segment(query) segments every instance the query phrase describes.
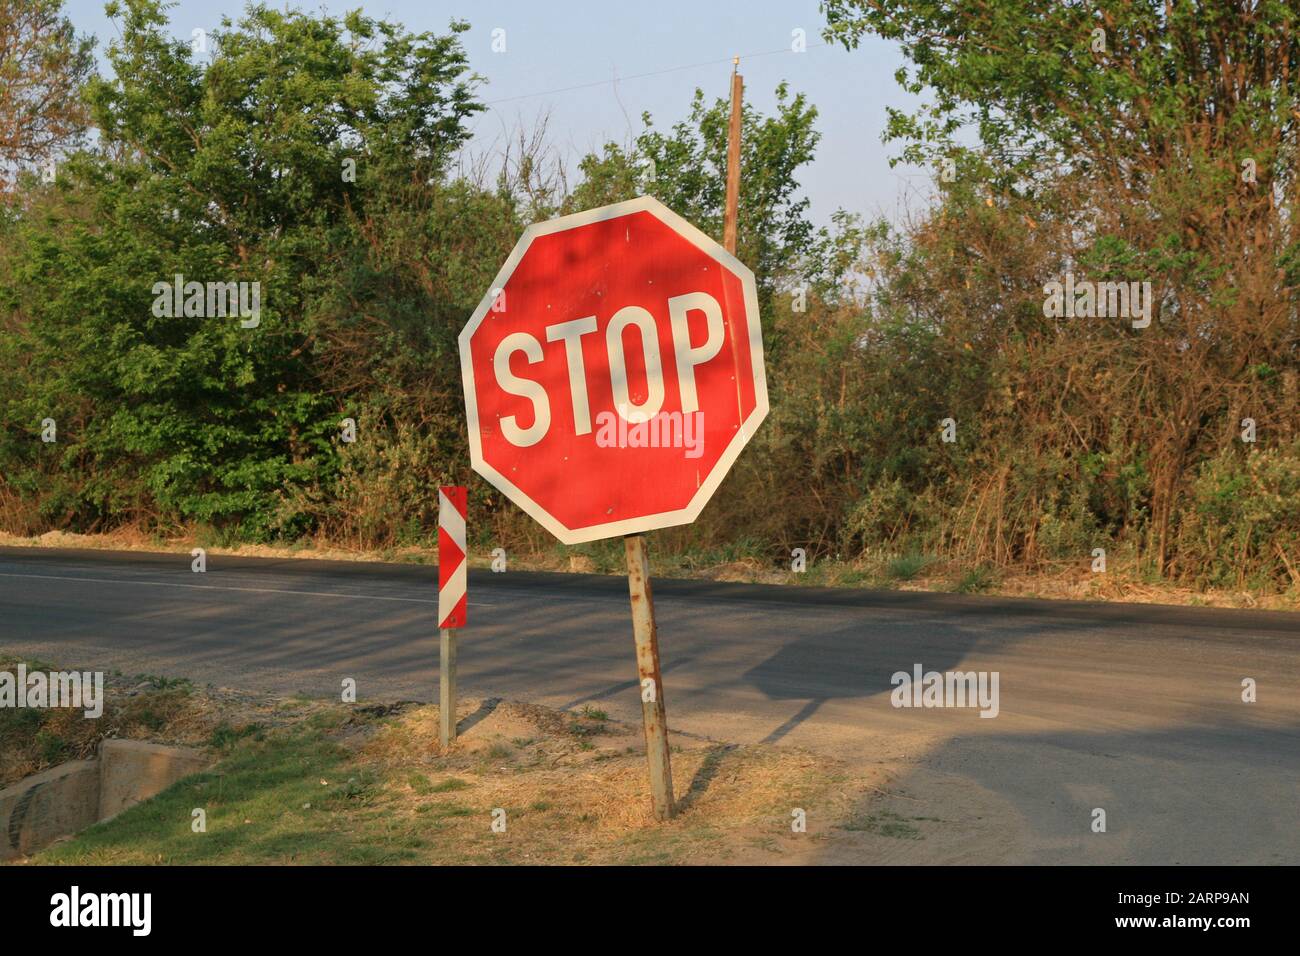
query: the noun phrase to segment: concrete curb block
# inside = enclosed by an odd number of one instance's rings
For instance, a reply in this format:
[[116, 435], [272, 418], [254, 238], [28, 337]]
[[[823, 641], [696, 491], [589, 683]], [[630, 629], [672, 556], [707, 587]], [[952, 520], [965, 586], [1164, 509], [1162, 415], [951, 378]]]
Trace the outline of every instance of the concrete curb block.
[[27, 778], [0, 791], [0, 862], [30, 855], [60, 839], [70, 836], [95, 823], [107, 820], [133, 805], [159, 793], [177, 781], [205, 769], [212, 761], [206, 754], [196, 750], [121, 739], [103, 740], [97, 760], [70, 761]]

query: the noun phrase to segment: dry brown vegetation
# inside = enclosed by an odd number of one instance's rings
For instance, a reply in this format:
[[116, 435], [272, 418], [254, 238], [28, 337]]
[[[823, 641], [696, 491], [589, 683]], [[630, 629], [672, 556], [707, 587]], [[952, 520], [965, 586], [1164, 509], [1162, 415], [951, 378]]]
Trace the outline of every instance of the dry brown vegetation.
[[[92, 721], [73, 711], [0, 712], [0, 786], [65, 759], [90, 757], [102, 737], [119, 736], [208, 748], [219, 760], [210, 770], [38, 857], [36, 862], [133, 863], [639, 863], [772, 862], [816, 856], [843, 832], [885, 773], [848, 767], [834, 759], [786, 746], [737, 745], [676, 733], [670, 734], [678, 814], [664, 825], [652, 819], [642, 732], [590, 707], [569, 713], [513, 701], [473, 699], [460, 702], [461, 737], [450, 751], [442, 751], [437, 739], [438, 707], [400, 702], [347, 706], [318, 701], [261, 697], [171, 679], [112, 677], [104, 718]], [[188, 825], [195, 805], [207, 808], [209, 830], [197, 838]], [[794, 809], [806, 813], [807, 832], [792, 831]]]
[[[393, 783], [384, 790], [383, 803], [390, 818], [417, 826], [421, 819], [434, 822], [454, 860], [467, 862], [626, 863], [719, 862], [760, 846], [774, 856], [828, 832], [830, 819], [840, 819], [861, 787], [843, 767], [828, 758], [792, 748], [732, 745], [671, 734], [673, 769], [678, 816], [666, 825], [652, 819], [641, 729], [611, 721], [598, 711], [570, 714], [513, 702], [485, 703], [492, 711], [447, 754], [438, 747], [436, 707], [416, 708], [377, 730], [359, 749], [358, 763], [382, 772]], [[791, 833], [791, 810], [804, 807], [815, 822], [810, 836]], [[506, 810], [507, 833], [494, 833], [489, 826], [493, 808]], [[470, 701], [464, 714], [486, 706], [484, 701]]]
[[[910, 43], [919, 77], [982, 138], [974, 148], [924, 136], [895, 116], [886, 129], [914, 162], [951, 161], [954, 174], [902, 222], [866, 225], [846, 213], [815, 229], [797, 183], [817, 148], [816, 109], [781, 86], [774, 115], [745, 111], [739, 248], [760, 282], [771, 414], [697, 522], [654, 535], [658, 570], [782, 580], [798, 547], [827, 582], [919, 581], [966, 590], [1088, 591], [1101, 596], [1155, 592], [1287, 606], [1300, 598], [1300, 239], [1296, 233], [1300, 136], [1300, 20], [1293, 3], [1217, 0], [1169, 6], [1127, 0], [1104, 6], [833, 1], [826, 12], [840, 39], [875, 31]], [[235, 125], [227, 135], [263, 143], [241, 100], [169, 46], [151, 15], [128, 22], [116, 79], [94, 87], [100, 114], [120, 152], [80, 157], [59, 189], [29, 189], [37, 214], [0, 223], [0, 528], [20, 537], [136, 530], [143, 538], [416, 556], [434, 547], [438, 485], [468, 484], [475, 553], [505, 547], [515, 565], [607, 568], [605, 544], [566, 549], [469, 470], [456, 336], [527, 222], [564, 210], [620, 200], [646, 188], [706, 231], [719, 226], [727, 104], [700, 96], [683, 122], [585, 157], [571, 189], [542, 133], [512, 138], [495, 182], [485, 166], [457, 171], [449, 160], [474, 112], [454, 35], [430, 48], [445, 83], [412, 88], [456, 103], [412, 153], [401, 130], [371, 129], [370, 148], [392, 150], [346, 189], [332, 173], [349, 150], [337, 137], [273, 140], [239, 168], [221, 142], [189, 136], [216, 113]], [[216, 272], [255, 258], [278, 265], [278, 287], [298, 291], [254, 349], [199, 322], [152, 324], [139, 262], [166, 276], [185, 255]], [[280, 57], [317, 80], [323, 101], [287, 107], [318, 111], [325, 131], [346, 91], [330, 84], [362, 68], [338, 23], [270, 12], [232, 34], [230, 69], [253, 76]], [[1083, 282], [1151, 282], [1151, 323], [1044, 315], [1044, 286], [1070, 273]], [[308, 156], [331, 176], [299, 176], [287, 195], [263, 178], [285, 155]], [[188, 108], [155, 112], [161, 85], [186, 89]], [[1109, 577], [1081, 584], [1095, 548], [1106, 549]], [[217, 247], [206, 219], [212, 205], [245, 212], [223, 223]], [[343, 446], [336, 430], [343, 415], [357, 420], [357, 442]], [[39, 441], [44, 416], [59, 420], [58, 443]], [[1090, 48], [1098, 17], [1110, 44]], [[105, 341], [133, 343], [106, 362]], [[955, 421], [956, 442], [940, 440], [944, 420]], [[194, 200], [172, 219], [178, 195]], [[303, 59], [304, 36], [321, 46]]]
[[80, 89], [89, 74], [92, 60], [90, 40], [77, 36], [69, 21], [62, 15], [60, 0], [0, 0], [0, 199], [10, 198], [7, 189], [16, 171], [56, 160], [59, 149], [72, 145], [87, 126], [89, 116], [80, 98]]
[[[0, 708], [0, 789], [24, 777], [69, 760], [93, 759], [102, 740], [109, 738], [137, 739], [169, 744], [206, 747], [216, 745], [257, 728], [275, 727], [291, 719], [300, 719], [321, 708], [321, 704], [297, 700], [288, 708], [281, 702], [228, 689], [198, 688], [186, 680], [141, 674], [129, 675], [113, 672], [104, 675], [105, 706], [101, 717], [88, 720], [80, 708]], [[28, 673], [64, 669], [41, 660], [24, 660]], [[14, 674], [20, 659], [0, 657], [0, 669]]]

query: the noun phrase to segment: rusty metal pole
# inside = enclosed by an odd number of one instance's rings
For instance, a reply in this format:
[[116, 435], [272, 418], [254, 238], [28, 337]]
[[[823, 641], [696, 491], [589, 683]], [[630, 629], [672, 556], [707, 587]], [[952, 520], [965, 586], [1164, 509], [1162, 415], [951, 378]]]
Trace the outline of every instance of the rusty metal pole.
[[624, 537], [628, 571], [628, 578], [637, 662], [654, 816], [659, 821], [669, 820], [675, 813], [665, 707], [646, 544], [643, 534], [633, 534]]
[[457, 738], [456, 704], [456, 659], [457, 643], [456, 628], [440, 628], [440, 695], [439, 699], [440, 743], [444, 750], [450, 748]]
[[738, 202], [740, 183], [740, 158], [743, 82], [741, 75], [737, 71], [739, 59], [737, 56], [733, 61], [732, 94], [731, 110], [728, 139], [728, 155], [725, 216], [724, 225], [724, 248], [734, 255], [736, 251]]

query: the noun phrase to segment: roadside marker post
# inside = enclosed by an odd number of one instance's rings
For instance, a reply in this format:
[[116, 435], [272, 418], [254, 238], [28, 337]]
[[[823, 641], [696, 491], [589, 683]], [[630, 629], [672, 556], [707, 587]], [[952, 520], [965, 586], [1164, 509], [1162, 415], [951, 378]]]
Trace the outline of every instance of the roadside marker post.
[[444, 486], [439, 488], [438, 543], [440, 658], [440, 744], [446, 750], [456, 740], [456, 703], [457, 629], [465, 627], [467, 615], [467, 560], [466, 553], [467, 489], [463, 486]]

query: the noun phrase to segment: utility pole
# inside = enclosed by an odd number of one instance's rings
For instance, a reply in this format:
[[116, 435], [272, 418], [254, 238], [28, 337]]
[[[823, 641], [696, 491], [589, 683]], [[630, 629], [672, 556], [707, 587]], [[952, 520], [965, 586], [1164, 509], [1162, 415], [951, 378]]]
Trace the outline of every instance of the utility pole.
[[739, 57], [733, 57], [732, 95], [728, 142], [728, 152], [724, 246], [729, 253], [735, 254], [737, 237], [737, 214], [740, 183], [741, 129], [743, 90], [743, 80], [738, 71]]

